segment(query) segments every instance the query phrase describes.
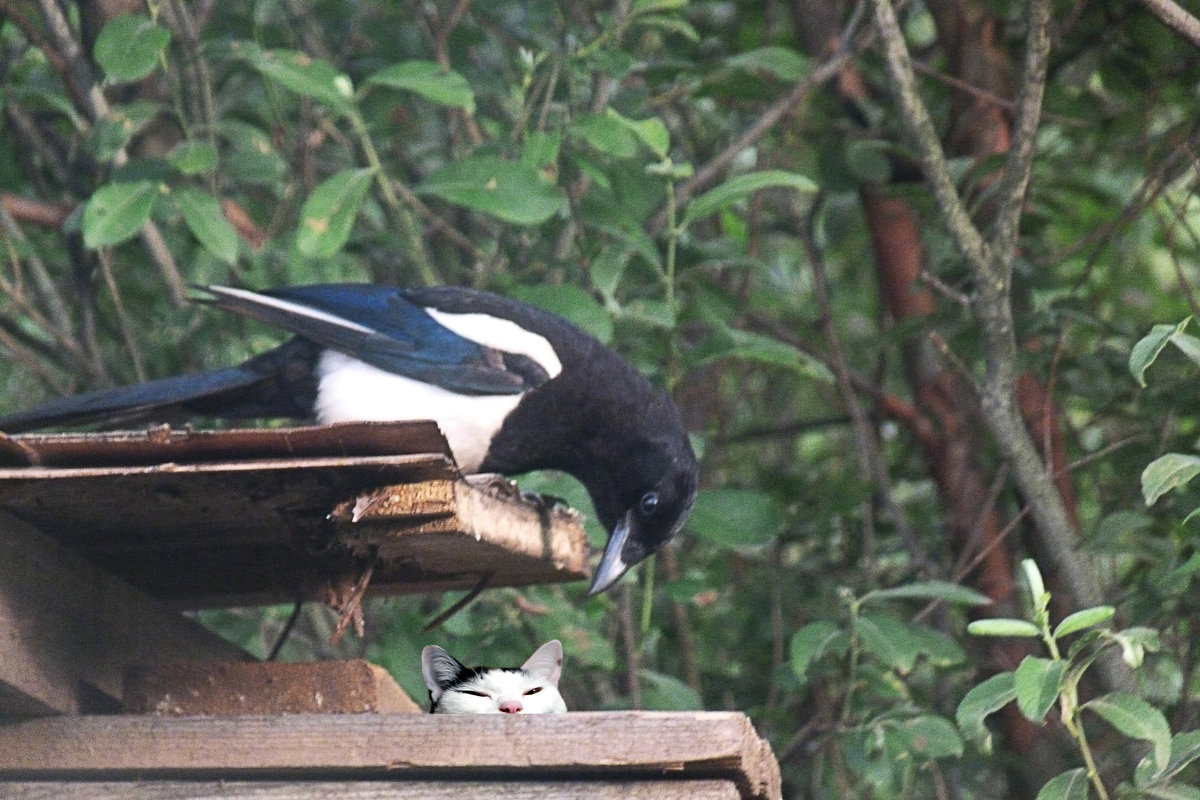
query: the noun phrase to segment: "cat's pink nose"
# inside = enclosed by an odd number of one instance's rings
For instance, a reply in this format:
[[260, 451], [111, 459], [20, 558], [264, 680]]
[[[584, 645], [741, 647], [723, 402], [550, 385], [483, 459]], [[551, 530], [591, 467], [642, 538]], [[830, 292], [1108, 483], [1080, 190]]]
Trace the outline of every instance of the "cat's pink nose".
[[520, 713], [523, 709], [523, 704], [518, 700], [504, 700], [499, 703], [499, 708], [501, 712], [510, 714], [515, 713]]

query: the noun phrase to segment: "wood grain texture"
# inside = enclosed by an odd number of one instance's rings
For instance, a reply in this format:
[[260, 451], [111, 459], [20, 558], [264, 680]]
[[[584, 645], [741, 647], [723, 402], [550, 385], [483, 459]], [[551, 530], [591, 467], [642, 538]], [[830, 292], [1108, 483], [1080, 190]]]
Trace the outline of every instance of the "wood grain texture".
[[[489, 586], [519, 586], [587, 579], [587, 540], [578, 514], [528, 501], [505, 480], [468, 484], [443, 452], [360, 455], [364, 441], [343, 442], [350, 454], [337, 454], [344, 431], [286, 430], [166, 434], [163, 442], [138, 434], [77, 434], [70, 437], [0, 437], [0, 456], [26, 453], [42, 466], [0, 467], [0, 507], [150, 595], [182, 608], [290, 603], [298, 596], [325, 601], [330, 586], [353, 585], [367, 562], [378, 557], [368, 591], [376, 594], [473, 588], [486, 573]], [[385, 438], [383, 444], [435, 447], [424, 423], [394, 442]], [[139, 464], [138, 459], [171, 459], [181, 459]], [[445, 443], [434, 425], [435, 442]]]
[[377, 713], [424, 713], [421, 709], [383, 668], [360, 659], [303, 663], [265, 662], [178, 663], [134, 666], [126, 670], [123, 709], [126, 713], [151, 713], [175, 715], [254, 715], [303, 713], [340, 714]]
[[124, 669], [131, 663], [150, 663], [170, 660], [227, 661], [251, 658], [242, 650], [97, 567], [26, 524], [0, 513], [0, 548], [5, 566], [0, 570], [0, 714], [77, 713], [88, 708], [86, 686], [113, 704], [120, 701]]
[[590, 800], [737, 800], [742, 797], [734, 783], [726, 780], [626, 781], [460, 781], [446, 782], [381, 780], [377, 781], [322, 781], [313, 783], [264, 781], [156, 781], [83, 783], [44, 782], [0, 783], [0, 796], [14, 800], [62, 800], [65, 796], [75, 800], [228, 800], [233, 797], [248, 800], [325, 800], [334, 796], [340, 800], [493, 800], [499, 796], [509, 800], [560, 800], [586, 797]]
[[641, 780], [654, 778], [731, 780], [745, 797], [776, 798], [780, 793], [779, 768], [768, 745], [757, 735], [745, 714], [731, 712], [586, 712], [539, 716], [341, 715], [295, 715], [227, 718], [120, 716], [32, 719], [0, 727], [0, 780], [24, 780], [33, 778], [91, 780], [145, 777], [239, 780], [244, 778], [328, 774], [347, 779], [378, 777], [532, 780], [570, 778]]

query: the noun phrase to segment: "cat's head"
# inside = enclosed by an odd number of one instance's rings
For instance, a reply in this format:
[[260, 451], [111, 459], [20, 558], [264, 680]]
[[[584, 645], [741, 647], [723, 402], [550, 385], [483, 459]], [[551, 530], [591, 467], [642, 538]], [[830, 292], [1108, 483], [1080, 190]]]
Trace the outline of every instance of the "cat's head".
[[539, 648], [518, 668], [466, 667], [442, 648], [435, 645], [426, 646], [422, 652], [422, 671], [431, 699], [431, 713], [465, 714], [507, 713], [561, 713], [567, 710], [557, 687], [562, 669], [562, 646], [558, 640], [551, 640]]

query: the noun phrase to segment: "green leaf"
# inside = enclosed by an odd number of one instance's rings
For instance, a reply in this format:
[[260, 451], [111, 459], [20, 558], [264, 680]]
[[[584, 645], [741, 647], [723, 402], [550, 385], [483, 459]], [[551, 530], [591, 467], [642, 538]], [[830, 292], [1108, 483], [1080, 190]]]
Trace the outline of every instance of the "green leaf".
[[148, 180], [128, 183], [109, 183], [99, 188], [90, 198], [83, 215], [82, 226], [85, 246], [91, 249], [123, 242], [137, 234], [150, 217], [159, 191], [156, 183]]
[[475, 114], [475, 98], [469, 83], [462, 75], [452, 70], [443, 70], [436, 62], [420, 60], [410, 60], [386, 67], [367, 78], [366, 83], [411, 91], [441, 105], [463, 109], [469, 114]]
[[1147, 506], [1151, 505], [1165, 493], [1188, 483], [1200, 472], [1200, 458], [1186, 454], [1168, 453], [1151, 462], [1143, 471], [1141, 477], [1142, 492]]
[[658, 13], [681, 10], [687, 7], [688, 0], [635, 0], [631, 10], [631, 15], [638, 15], [650, 13]]
[[629, 128], [612, 116], [593, 114], [585, 114], [576, 119], [571, 125], [573, 135], [581, 137], [591, 148], [619, 159], [631, 159], [639, 153], [638, 138]]
[[985, 752], [990, 752], [992, 743], [990, 731], [986, 728], [985, 721], [986, 717], [995, 712], [1016, 698], [1017, 694], [1014, 683], [1014, 676], [1012, 672], [1002, 672], [973, 687], [961, 700], [956, 711], [956, 723], [966, 738], [980, 743]]
[[158, 67], [162, 53], [170, 41], [170, 32], [143, 14], [123, 14], [114, 18], [106, 24], [97, 37], [93, 49], [93, 56], [105, 73], [105, 81], [110, 84], [131, 82], [146, 76]]
[[618, 122], [632, 133], [660, 159], [666, 159], [670, 145], [670, 136], [665, 124], [662, 120], [656, 117], [652, 117], [642, 120], [633, 120], [622, 115], [610, 106], [605, 112], [608, 117]]
[[966, 654], [962, 647], [951, 637], [937, 630], [920, 625], [904, 623], [920, 654], [924, 656], [932, 665], [939, 667], [948, 667], [965, 662]]
[[1045, 588], [1044, 582], [1036, 561], [1030, 558], [1021, 560], [1020, 566], [1027, 586], [1029, 590], [1034, 609], [1042, 609], [1048, 601], [1048, 595]]
[[338, 252], [345, 244], [349, 237], [361, 203], [370, 187], [375, 174], [371, 168], [342, 171], [330, 177], [317, 186], [301, 208], [300, 221], [296, 242], [298, 251], [307, 257], [326, 258]]
[[1156, 786], [1146, 791], [1144, 796], [1158, 800], [1200, 800], [1200, 788], [1180, 783], [1171, 783], [1166, 785]]
[[967, 629], [972, 635], [988, 636], [1038, 637], [1040, 633], [1039, 627], [1025, 620], [1000, 618], [978, 620], [970, 623]]
[[188, 227], [200, 243], [215, 256], [231, 265], [237, 260], [239, 244], [239, 236], [234, 228], [225, 217], [219, 201], [209, 193], [185, 186], [174, 189], [173, 194]]
[[783, 527], [784, 515], [782, 506], [771, 496], [759, 491], [731, 488], [700, 490], [688, 526], [694, 535], [718, 546], [730, 548], [757, 547], [772, 541]]
[[720, 358], [734, 358], [791, 369], [804, 376], [826, 383], [834, 383], [834, 378], [828, 367], [808, 354], [791, 345], [766, 335], [719, 325], [695, 352], [698, 364], [709, 363]]
[[613, 332], [613, 324], [609, 313], [588, 292], [576, 285], [556, 285], [518, 286], [511, 290], [512, 297], [550, 311], [571, 321], [603, 342], [610, 342]]
[[1171, 742], [1171, 755], [1166, 768], [1158, 769], [1152, 753], [1141, 760], [1135, 770], [1135, 785], [1142, 788], [1168, 781], [1193, 762], [1200, 758], [1200, 731], [1186, 731], [1173, 736]]
[[1171, 735], [1168, 723], [1161, 711], [1141, 698], [1123, 692], [1114, 692], [1092, 700], [1081, 706], [1096, 713], [1124, 735], [1131, 738], [1149, 742], [1153, 745], [1156, 770], [1162, 770], [1169, 764], [1171, 753]]
[[1058, 698], [1067, 666], [1065, 662], [1031, 656], [1026, 656], [1014, 672], [1014, 687], [1017, 692], [1018, 708], [1025, 717], [1036, 724], [1042, 724], [1046, 714]]
[[931, 714], [919, 716], [906, 720], [894, 729], [902, 735], [906, 751], [915, 757], [922, 760], [961, 756], [963, 752], [963, 742], [954, 726], [945, 718]]
[[543, 222], [556, 214], [564, 205], [566, 197], [561, 188], [547, 180], [539, 169], [491, 155], [476, 155], [452, 162], [430, 174], [417, 189], [418, 193], [431, 194], [449, 202], [489, 214], [513, 224], [531, 225]]
[[797, 173], [779, 170], [767, 170], [738, 176], [695, 198], [688, 204], [681, 223], [685, 226], [697, 219], [702, 218], [749, 196], [755, 192], [767, 188], [788, 188], [807, 193], [813, 192], [818, 188], [811, 179]]
[[675, 677], [654, 671], [642, 669], [638, 673], [642, 681], [643, 701], [644, 707], [651, 710], [668, 711], [682, 711], [703, 710], [703, 702], [695, 690]]
[[1085, 769], [1078, 768], [1063, 773], [1048, 781], [1038, 793], [1036, 800], [1087, 800], [1090, 786]]
[[864, 614], [854, 619], [854, 630], [862, 643], [864, 650], [902, 674], [906, 674], [912, 671], [919, 653], [917, 644], [906, 626], [891, 617], [875, 614]]
[[832, 652], [840, 656], [848, 651], [849, 643], [845, 633], [837, 626], [828, 620], [818, 620], [804, 626], [793, 635], [790, 644], [790, 661], [793, 672], [801, 681], [805, 681], [807, 671], [811, 663], [819, 659], [827, 652]]
[[1147, 513], [1140, 511], [1120, 510], [1107, 515], [1098, 522], [1090, 537], [1093, 540], [1103, 543], [1116, 542], [1126, 535], [1143, 531], [1152, 526], [1153, 520]]
[[964, 586], [946, 581], [931, 580], [929, 581], [919, 581], [886, 589], [872, 591], [862, 597], [862, 602], [866, 603], [879, 600], [906, 599], [941, 600], [952, 604], [974, 606], [987, 605], [993, 602], [986, 595]]
[[146, 101], [134, 101], [134, 102], [113, 106], [107, 115], [98, 121], [94, 129], [95, 156], [98, 160], [106, 162], [110, 160], [140, 131], [161, 112], [159, 104]]
[[1122, 658], [1132, 669], [1141, 666], [1146, 651], [1155, 652], [1161, 648], [1160, 638], [1157, 630], [1151, 628], [1135, 626], [1112, 634], [1114, 640], [1118, 643], [1122, 650]]
[[1052, 634], [1055, 639], [1086, 629], [1110, 620], [1116, 614], [1113, 606], [1099, 606], [1072, 613], [1062, 620]]
[[240, 43], [253, 66], [262, 74], [287, 89], [320, 102], [331, 110], [346, 114], [351, 110], [354, 91], [351, 79], [324, 60], [314, 58], [303, 52], [290, 50], [266, 50]]
[[1173, 344], [1190, 360], [1195, 364], [1200, 365], [1200, 340], [1189, 334], [1178, 331], [1171, 336], [1170, 341]]
[[540, 170], [550, 167], [556, 167], [562, 143], [562, 134], [557, 132], [534, 131], [528, 134], [522, 148], [520, 160], [523, 165], [527, 167]]
[[1172, 337], [1177, 334], [1182, 334], [1190, 321], [1191, 316], [1174, 325], [1166, 324], [1158, 324], [1153, 327], [1150, 332], [1135, 344], [1131, 351], [1129, 359], [1129, 368], [1138, 385], [1144, 388], [1147, 385], [1144, 376], [1147, 369], [1155, 361]]
[[271, 137], [263, 130], [247, 123], [226, 119], [219, 123], [219, 131], [228, 148], [222, 156], [222, 173], [229, 175], [235, 175], [243, 182], [265, 184], [274, 189], [277, 182], [283, 181], [289, 168], [287, 163], [274, 147]]
[[167, 156], [168, 162], [182, 174], [190, 176], [210, 173], [216, 168], [218, 161], [218, 155], [216, 149], [208, 142], [204, 141], [186, 140], [178, 144]]
[[779, 46], [767, 46], [742, 52], [727, 59], [725, 63], [728, 67], [754, 73], [765, 73], [786, 82], [796, 82], [808, 75], [811, 70], [811, 63], [809, 59], [793, 49]]
[[638, 26], [656, 29], [671, 34], [677, 34], [692, 42], [699, 42], [701, 38], [700, 34], [690, 22], [677, 15], [653, 14], [637, 17], [635, 22]]

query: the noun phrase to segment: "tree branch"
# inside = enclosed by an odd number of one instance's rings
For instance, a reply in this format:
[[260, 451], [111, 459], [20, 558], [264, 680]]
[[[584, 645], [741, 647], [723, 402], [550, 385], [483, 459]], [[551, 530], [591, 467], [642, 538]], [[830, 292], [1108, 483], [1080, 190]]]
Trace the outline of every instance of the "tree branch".
[[[1101, 587], [1090, 558], [1076, 548], [1076, 532], [1016, 405], [1016, 346], [1011, 305], [1012, 247], [994, 248], [987, 243], [969, 217], [951, 179], [944, 153], [928, 112], [917, 92], [911, 60], [890, 0], [873, 0], [893, 91], [906, 129], [918, 150], [927, 180], [934, 194], [946, 226], [975, 279], [977, 289], [971, 306], [980, 325], [986, 370], [981, 397], [983, 416], [1000, 450], [1011, 465], [1013, 474], [1043, 537], [1047, 554], [1077, 608], [1100, 604]], [[1041, 42], [1032, 39], [1042, 35], [1049, 12], [1046, 0], [1030, 0], [1030, 40], [1027, 44], [1026, 80], [1044, 68]], [[1013, 155], [1009, 193], [1024, 192], [1022, 166], [1031, 153]], [[1022, 131], [1036, 124], [1036, 114], [1029, 113], [1028, 104], [1041, 97], [1028, 85], [1023, 91]], [[1106, 672], [1106, 677], [1113, 688], [1123, 683], [1119, 674]], [[1021, 209], [1018, 202], [1010, 227], [1015, 231]]]
[[1162, 22], [1196, 46], [1200, 48], [1200, 21], [1184, 9], [1171, 0], [1141, 0], [1143, 5]]
[[1047, 0], [1034, 0], [1029, 3], [1028, 26], [1024, 67], [1016, 112], [1012, 143], [1000, 181], [996, 188], [999, 204], [993, 223], [990, 241], [997, 266], [1010, 265], [1014, 256], [1019, 236], [1019, 225], [1033, 162], [1049, 58], [1050, 42], [1049, 32], [1050, 4]]
[[991, 269], [991, 260], [988, 246], [972, 221], [952, 181], [945, 154], [928, 112], [918, 93], [911, 59], [890, 0], [872, 0], [888, 71], [892, 80], [892, 92], [899, 106], [906, 130], [917, 150], [924, 174], [942, 214], [946, 226], [957, 247], [977, 274], [988, 274]]

